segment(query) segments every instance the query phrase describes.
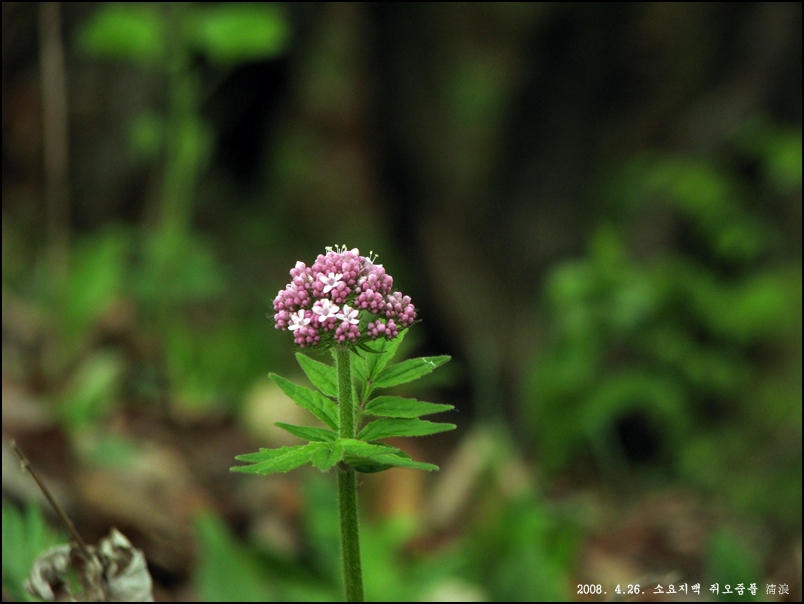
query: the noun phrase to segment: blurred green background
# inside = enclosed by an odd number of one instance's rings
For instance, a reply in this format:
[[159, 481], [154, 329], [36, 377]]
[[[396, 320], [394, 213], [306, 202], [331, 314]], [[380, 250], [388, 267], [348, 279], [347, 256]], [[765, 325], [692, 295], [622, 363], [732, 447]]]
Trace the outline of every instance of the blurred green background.
[[[157, 600], [337, 600], [341, 594], [334, 478], [311, 470], [268, 479], [232, 475], [233, 455], [286, 442], [273, 421], [306, 421], [267, 377], [269, 371], [298, 377], [290, 336], [271, 327], [272, 301], [297, 259], [309, 263], [330, 244], [375, 251], [422, 318], [405, 340], [407, 354], [451, 354], [455, 360], [408, 394], [456, 407], [457, 432], [396, 445], [443, 468], [434, 476], [402, 469], [362, 477], [362, 546], [368, 600], [605, 600], [618, 585], [640, 584], [649, 601], [656, 585], [701, 584], [702, 599], [730, 599], [708, 592], [711, 583], [758, 585], [753, 600], [801, 600], [802, 288], [801, 3], [159, 4], [3, 3], [3, 279], [3, 598], [18, 601], [30, 561], [63, 531], [27, 476], [20, 475], [5, 441], [15, 437], [91, 544], [116, 526], [147, 554]], [[579, 593], [579, 584], [600, 584], [609, 595]]]

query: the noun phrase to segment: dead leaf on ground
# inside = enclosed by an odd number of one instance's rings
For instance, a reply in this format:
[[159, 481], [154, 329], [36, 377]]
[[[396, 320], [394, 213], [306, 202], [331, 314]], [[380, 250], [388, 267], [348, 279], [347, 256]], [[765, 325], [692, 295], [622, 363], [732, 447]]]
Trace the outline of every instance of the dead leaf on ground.
[[152, 583], [143, 552], [135, 548], [123, 534], [113, 527], [107, 537], [102, 539], [97, 548], [89, 547], [89, 560], [76, 544], [64, 544], [48, 549], [34, 561], [29, 578], [23, 585], [32, 595], [47, 601], [127, 602], [153, 602]]

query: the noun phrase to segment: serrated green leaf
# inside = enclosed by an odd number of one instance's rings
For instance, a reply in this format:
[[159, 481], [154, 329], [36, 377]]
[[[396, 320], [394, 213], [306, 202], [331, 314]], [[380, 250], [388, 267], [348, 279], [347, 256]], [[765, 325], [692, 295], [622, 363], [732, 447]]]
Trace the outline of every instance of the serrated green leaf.
[[399, 449], [383, 443], [369, 443], [363, 440], [351, 439], [339, 439], [346, 455], [361, 457], [370, 457], [374, 455], [384, 454], [395, 451], [399, 451]]
[[338, 431], [339, 411], [338, 406], [328, 398], [317, 392], [295, 384], [284, 378], [272, 373], [268, 376], [291, 398], [300, 406], [313, 413], [317, 417], [334, 430]]
[[409, 382], [419, 378], [431, 372], [439, 366], [449, 361], [451, 357], [447, 355], [442, 356], [424, 357], [410, 359], [387, 367], [382, 371], [374, 382], [374, 388], [386, 388]]
[[353, 375], [359, 383], [365, 383], [367, 380], [367, 375], [366, 361], [364, 357], [358, 354], [352, 350], [351, 360]]
[[[374, 457], [365, 457], [349, 456], [345, 457], [345, 461], [355, 470], [362, 473], [376, 473], [392, 468], [391, 464], [375, 461], [383, 454], [379, 454]], [[389, 446], [391, 452], [387, 454], [401, 456], [410, 460], [410, 456], [399, 450]]]
[[376, 440], [393, 436], [424, 436], [455, 429], [456, 425], [447, 423], [438, 423], [417, 419], [404, 419], [388, 418], [373, 421], [366, 425], [359, 433], [358, 438], [362, 440]]
[[281, 422], [274, 422], [276, 426], [281, 428], [294, 435], [305, 440], [317, 442], [334, 442], [339, 436], [333, 431], [328, 429], [316, 427], [294, 425]]
[[350, 439], [341, 439], [345, 451], [344, 460], [355, 470], [362, 473], [374, 473], [390, 469], [391, 465], [374, 461], [373, 456], [388, 454], [399, 454], [408, 457], [405, 453], [395, 447], [381, 443], [371, 443]]
[[365, 473], [374, 473], [393, 467], [399, 467], [431, 471], [438, 470], [436, 465], [413, 461], [409, 455], [398, 449], [389, 445], [369, 443], [364, 441], [348, 439], [343, 439], [338, 442], [343, 443], [344, 451], [344, 460], [356, 470]]
[[438, 404], [421, 401], [414, 399], [392, 396], [380, 396], [373, 399], [367, 403], [364, 413], [370, 415], [383, 417], [402, 418], [414, 418], [426, 415], [438, 413], [454, 409], [453, 405]]
[[404, 468], [417, 469], [428, 471], [437, 471], [440, 469], [437, 465], [424, 462], [417, 462], [411, 459], [392, 454], [385, 454], [373, 457], [373, 461], [391, 466]]
[[392, 466], [386, 463], [382, 463], [375, 461], [371, 458], [345, 458], [345, 460], [351, 468], [360, 473], [371, 474], [380, 472], [391, 468]]
[[313, 385], [317, 388], [325, 395], [331, 397], [337, 397], [338, 393], [337, 371], [333, 366], [317, 361], [301, 353], [297, 353], [296, 358], [303, 370], [310, 380]]
[[315, 452], [311, 458], [312, 464], [323, 472], [328, 470], [342, 459], [344, 453], [342, 444], [338, 441], [329, 444], [327, 448], [323, 448]]
[[367, 375], [367, 379], [375, 381], [386, 366], [388, 362], [392, 359], [401, 343], [404, 339], [406, 331], [402, 331], [397, 337], [391, 340], [379, 339], [372, 343], [372, 347], [374, 351], [381, 354], [368, 354], [366, 357]]
[[[262, 451], [260, 453], [237, 456], [236, 459], [243, 461], [250, 461], [257, 456], [266, 455], [267, 459], [249, 466], [241, 466], [229, 468], [232, 472], [251, 473], [265, 475], [273, 473], [289, 471], [311, 461], [312, 456], [322, 448], [329, 449], [328, 443], [315, 442], [307, 445], [288, 447], [283, 447], [279, 449]], [[248, 457], [252, 459], [244, 459]]]
[[369, 354], [381, 354], [381, 351], [376, 350], [368, 345], [364, 343], [358, 343], [357, 346], [358, 349], [363, 351]]
[[[265, 461], [279, 456], [283, 454], [282, 449], [288, 447], [284, 447], [279, 449], [274, 449], [260, 448], [260, 451], [255, 453], [243, 454], [236, 456], [235, 459], [240, 461], [257, 462]], [[296, 447], [301, 447], [306, 445], [297, 445]]]

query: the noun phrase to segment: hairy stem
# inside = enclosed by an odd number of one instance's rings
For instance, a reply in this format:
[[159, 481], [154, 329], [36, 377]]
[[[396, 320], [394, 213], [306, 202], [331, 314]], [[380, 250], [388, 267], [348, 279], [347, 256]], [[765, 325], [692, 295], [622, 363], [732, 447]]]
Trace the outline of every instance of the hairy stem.
[[[357, 483], [355, 470], [344, 463], [340, 463], [338, 473], [339, 507], [343, 570], [346, 601], [355, 602], [364, 602], [362, 574], [359, 541], [357, 505]], [[340, 438], [355, 439], [355, 412], [352, 394], [352, 380], [350, 351], [346, 349], [337, 349], [336, 355], [339, 389], [340, 421]]]

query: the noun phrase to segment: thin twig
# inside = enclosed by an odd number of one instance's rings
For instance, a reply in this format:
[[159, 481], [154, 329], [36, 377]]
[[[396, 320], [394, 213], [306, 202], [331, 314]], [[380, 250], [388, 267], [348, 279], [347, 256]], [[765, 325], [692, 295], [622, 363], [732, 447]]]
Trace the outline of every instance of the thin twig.
[[41, 78], [43, 133], [44, 186], [46, 205], [48, 248], [52, 269], [57, 279], [65, 277], [68, 265], [70, 206], [67, 89], [64, 49], [61, 31], [61, 2], [41, 2], [39, 10], [40, 74]]
[[27, 458], [13, 439], [9, 444], [12, 449], [19, 457], [24, 471], [27, 471], [33, 478], [49, 502], [71, 534], [74, 540], [78, 545], [86, 560], [91, 560], [93, 557], [88, 548], [64, 510], [55, 500], [47, 488], [37, 475]]

